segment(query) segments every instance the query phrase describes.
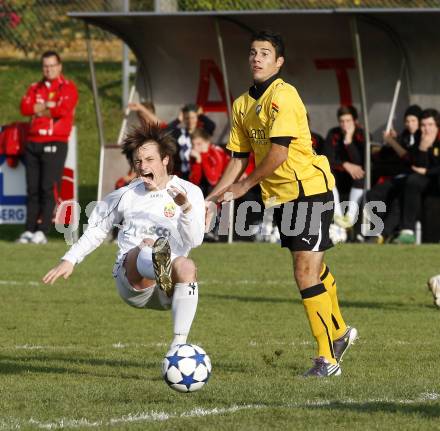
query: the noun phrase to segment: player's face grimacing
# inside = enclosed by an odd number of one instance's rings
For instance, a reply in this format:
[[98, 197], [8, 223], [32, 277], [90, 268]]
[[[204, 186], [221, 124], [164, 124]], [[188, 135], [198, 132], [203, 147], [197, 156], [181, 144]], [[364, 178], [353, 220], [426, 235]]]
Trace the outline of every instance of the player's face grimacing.
[[147, 142], [138, 149], [133, 161], [137, 175], [143, 180], [147, 189], [152, 190], [163, 189], [169, 180], [169, 176], [167, 170], [169, 159], [167, 155], [164, 159], [161, 159], [158, 146], [155, 142]]
[[280, 57], [276, 58], [276, 50], [269, 41], [254, 41], [251, 45], [249, 56], [249, 62], [250, 68], [254, 81], [258, 83], [263, 82], [279, 72], [280, 69], [284, 62], [284, 58]]

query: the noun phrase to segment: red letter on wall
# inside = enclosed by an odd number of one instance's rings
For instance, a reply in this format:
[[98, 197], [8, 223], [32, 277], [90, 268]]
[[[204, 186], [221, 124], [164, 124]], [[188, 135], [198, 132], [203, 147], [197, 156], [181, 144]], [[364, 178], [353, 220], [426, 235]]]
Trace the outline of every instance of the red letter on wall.
[[[220, 70], [214, 61], [210, 59], [202, 59], [200, 62], [200, 68], [199, 83], [197, 99], [197, 104], [203, 108], [204, 112], [227, 112], [227, 107], [225, 90], [223, 76]], [[212, 76], [217, 86], [221, 99], [213, 101], [209, 100], [210, 80], [211, 75]]]
[[315, 65], [318, 70], [329, 69], [335, 69], [338, 84], [340, 99], [340, 105], [352, 105], [352, 99], [350, 83], [348, 74], [347, 69], [355, 69], [355, 63], [353, 58], [347, 58], [343, 59], [315, 59]]

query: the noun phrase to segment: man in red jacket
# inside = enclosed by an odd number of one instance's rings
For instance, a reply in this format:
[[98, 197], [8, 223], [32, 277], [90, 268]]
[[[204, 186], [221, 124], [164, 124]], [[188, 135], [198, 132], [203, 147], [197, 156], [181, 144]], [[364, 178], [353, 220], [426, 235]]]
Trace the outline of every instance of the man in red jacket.
[[54, 187], [59, 188], [67, 152], [67, 143], [73, 124], [75, 109], [78, 99], [78, 93], [75, 84], [62, 75], [62, 66], [60, 57], [55, 51], [47, 51], [41, 56], [43, 78], [30, 86], [21, 101], [21, 111], [22, 115], [31, 117], [25, 153], [27, 193], [28, 198], [27, 207], [26, 229], [17, 240], [20, 243], [28, 243], [45, 244], [47, 240], [46, 235], [50, 229], [54, 207]]
[[190, 173], [189, 180], [200, 187], [205, 197], [207, 196], [218, 182], [229, 161], [229, 156], [222, 148], [211, 143], [211, 137], [208, 132], [202, 129], [197, 129], [191, 134], [192, 148], [190, 155]]

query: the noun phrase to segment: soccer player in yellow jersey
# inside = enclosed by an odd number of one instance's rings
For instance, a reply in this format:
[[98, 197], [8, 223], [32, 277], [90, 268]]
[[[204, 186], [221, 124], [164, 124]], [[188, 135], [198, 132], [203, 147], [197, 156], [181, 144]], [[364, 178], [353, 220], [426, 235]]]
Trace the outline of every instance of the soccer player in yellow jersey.
[[[216, 203], [242, 197], [250, 188], [259, 183], [262, 191], [262, 197], [266, 207], [274, 207], [274, 219], [280, 231], [281, 245], [291, 251], [294, 267], [294, 276], [302, 297], [307, 317], [318, 346], [318, 353], [313, 366], [305, 375], [323, 377], [341, 374], [340, 360], [357, 336], [357, 330], [345, 324], [339, 308], [334, 279], [324, 261], [324, 251], [332, 246], [328, 231], [333, 217], [333, 194], [334, 180], [326, 157], [316, 155], [313, 150], [306, 109], [296, 89], [278, 76], [284, 61], [284, 44], [279, 34], [263, 31], [252, 36], [249, 57], [249, 64], [254, 83], [247, 92], [240, 96], [233, 104], [233, 123], [227, 148], [232, 152], [232, 157], [220, 181], [206, 199], [207, 210]], [[247, 165], [250, 151], [255, 153], [256, 168], [247, 178], [239, 180]], [[206, 218], [209, 225], [209, 210]]]

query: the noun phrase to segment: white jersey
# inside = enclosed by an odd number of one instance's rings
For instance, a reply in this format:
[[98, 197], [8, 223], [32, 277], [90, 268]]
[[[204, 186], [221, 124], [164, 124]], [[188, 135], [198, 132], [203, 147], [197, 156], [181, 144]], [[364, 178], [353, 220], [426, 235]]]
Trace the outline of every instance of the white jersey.
[[[177, 256], [187, 256], [191, 249], [200, 245], [203, 240], [205, 225], [205, 210], [203, 194], [199, 187], [174, 175], [163, 190], [148, 191], [141, 179], [135, 180], [130, 184], [111, 193], [98, 203], [91, 215], [88, 222], [88, 227], [81, 237], [62, 258], [74, 264], [79, 263], [102, 243], [114, 226], [119, 227], [118, 240], [119, 250], [117, 256], [117, 263], [131, 249], [139, 245], [146, 238], [156, 239], [163, 236], [168, 238], [172, 253]], [[166, 190], [172, 185], [185, 192], [192, 209], [184, 214]]]

